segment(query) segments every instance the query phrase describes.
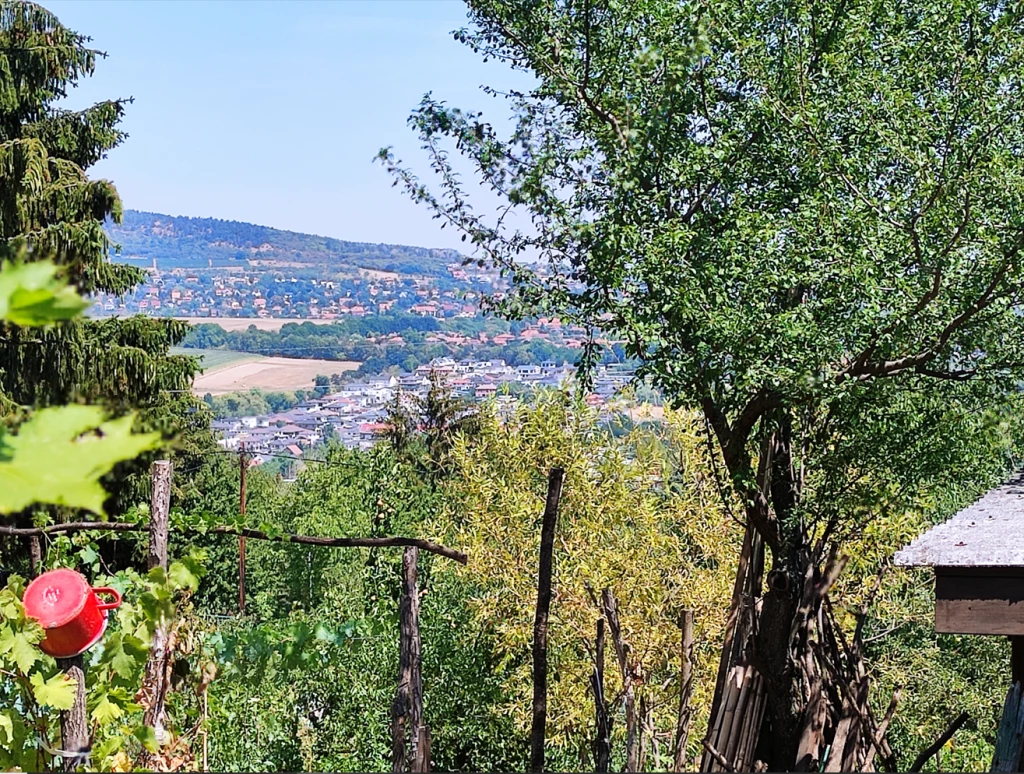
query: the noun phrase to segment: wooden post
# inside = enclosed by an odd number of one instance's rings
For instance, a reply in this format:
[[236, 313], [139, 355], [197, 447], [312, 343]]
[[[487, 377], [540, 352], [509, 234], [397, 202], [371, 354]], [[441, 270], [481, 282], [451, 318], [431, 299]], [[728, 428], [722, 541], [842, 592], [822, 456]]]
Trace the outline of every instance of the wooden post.
[[[166, 736], [166, 710], [165, 703], [169, 680], [169, 663], [168, 622], [159, 620], [154, 631], [142, 683], [142, 701], [144, 708], [143, 725], [153, 728], [158, 744], [163, 744]], [[149, 570], [160, 568], [166, 572], [168, 565], [168, 544], [170, 499], [172, 478], [172, 465], [170, 461], [161, 460], [153, 463], [151, 474], [152, 482], [147, 565]], [[154, 762], [150, 753], [144, 752], [139, 761], [145, 768], [153, 768]]]
[[592, 677], [592, 686], [595, 704], [595, 736], [593, 748], [594, 760], [594, 769], [597, 774], [607, 774], [609, 767], [611, 745], [610, 741], [611, 725], [604, 690], [604, 660], [606, 644], [605, 629], [605, 622], [602, 618], [597, 621], [597, 629], [595, 643], [595, 658], [594, 671]]
[[392, 708], [392, 771], [396, 774], [407, 771], [416, 772], [428, 772], [430, 768], [429, 734], [423, 719], [423, 699], [421, 665], [421, 642], [418, 619], [419, 607], [418, 576], [418, 547], [407, 547], [403, 553], [402, 566], [402, 592], [399, 615], [400, 621], [400, 650], [398, 686]]
[[[61, 748], [65, 754], [61, 760], [61, 771], [74, 771], [81, 765], [86, 764], [90, 748], [89, 731], [86, 710], [86, 702], [84, 664], [82, 654], [70, 658], [57, 660], [58, 667], [77, 683], [74, 703], [70, 709], [60, 712]], [[76, 756], [70, 753], [80, 753]]]
[[[238, 607], [240, 616], [245, 614], [245, 585], [246, 563], [246, 537], [240, 534], [238, 543], [239, 551]], [[246, 486], [247, 460], [244, 440], [240, 445], [240, 514], [244, 524], [244, 519], [246, 512]]]
[[42, 557], [41, 542], [39, 536], [32, 536], [29, 539], [30, 573], [33, 578], [39, 575], [42, 564]]
[[542, 522], [538, 583], [538, 591], [533, 634], [533, 713], [531, 731], [531, 748], [530, 771], [536, 773], [543, 772], [547, 699], [547, 644], [548, 622], [552, 592], [553, 552], [557, 514], [564, 476], [564, 470], [554, 467], [549, 473], [546, 502]]
[[149, 525], [149, 540], [147, 566], [151, 570], [157, 567], [167, 568], [170, 499], [172, 475], [172, 463], [166, 460], [160, 460], [153, 463], [151, 474], [152, 487], [151, 492], [151, 505]]
[[682, 772], [686, 765], [686, 754], [691, 716], [690, 706], [693, 684], [693, 652], [694, 648], [693, 631], [693, 610], [684, 610], [680, 619], [681, 638], [680, 689], [674, 744], [674, 757], [673, 772]]

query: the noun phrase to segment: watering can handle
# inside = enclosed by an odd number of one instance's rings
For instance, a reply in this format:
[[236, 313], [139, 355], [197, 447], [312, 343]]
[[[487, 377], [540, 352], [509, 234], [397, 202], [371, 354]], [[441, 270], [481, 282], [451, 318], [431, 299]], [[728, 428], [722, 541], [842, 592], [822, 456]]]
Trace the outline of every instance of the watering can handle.
[[116, 608], [121, 604], [122, 600], [121, 594], [115, 589], [108, 587], [100, 587], [92, 589], [97, 596], [101, 593], [105, 593], [113, 596], [115, 601], [106, 603], [101, 602], [96, 606], [100, 610], [107, 610]]

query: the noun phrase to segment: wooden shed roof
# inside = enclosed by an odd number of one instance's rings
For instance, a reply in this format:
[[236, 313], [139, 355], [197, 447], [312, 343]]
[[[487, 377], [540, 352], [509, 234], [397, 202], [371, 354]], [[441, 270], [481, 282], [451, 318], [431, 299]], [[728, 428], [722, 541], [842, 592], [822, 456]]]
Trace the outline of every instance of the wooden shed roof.
[[991, 490], [980, 499], [945, 522], [932, 528], [894, 556], [895, 564], [902, 566], [977, 567], [1024, 567], [1024, 471], [1020, 471], [1005, 483]]

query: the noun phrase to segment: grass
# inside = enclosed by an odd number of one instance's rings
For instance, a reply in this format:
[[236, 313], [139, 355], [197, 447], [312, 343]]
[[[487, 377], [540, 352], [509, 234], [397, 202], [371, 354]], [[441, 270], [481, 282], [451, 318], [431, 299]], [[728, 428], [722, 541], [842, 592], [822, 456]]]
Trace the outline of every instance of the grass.
[[261, 359], [263, 355], [227, 350], [199, 349], [172, 347], [171, 354], [178, 355], [189, 355], [199, 357], [201, 366], [204, 372], [208, 374], [242, 363]]

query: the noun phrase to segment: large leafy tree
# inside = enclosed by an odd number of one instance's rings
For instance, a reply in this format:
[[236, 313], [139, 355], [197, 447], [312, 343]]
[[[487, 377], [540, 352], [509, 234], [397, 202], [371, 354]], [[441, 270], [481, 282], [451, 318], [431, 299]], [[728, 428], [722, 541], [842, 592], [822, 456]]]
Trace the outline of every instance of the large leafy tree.
[[[915, 497], [951, 469], [968, 491], [1006, 464], [997, 420], [1010, 404], [1022, 369], [1024, 205], [1024, 10], [1016, 4], [970, 0], [881, 3], [856, 0], [691, 0], [469, 0], [472, 27], [456, 35], [486, 58], [498, 58], [536, 77], [533, 90], [507, 93], [516, 121], [511, 137], [503, 138], [476, 112], [462, 112], [428, 96], [412, 116], [440, 185], [429, 189], [385, 149], [381, 158], [411, 195], [465, 235], [479, 259], [500, 267], [515, 283], [500, 308], [510, 315], [549, 310], [620, 339], [672, 402], [699, 409], [745, 514], [748, 536], [723, 668], [749, 657], [766, 681], [768, 708], [761, 748], [771, 769], [817, 766], [841, 713], [841, 692], [821, 687], [826, 665], [808, 655], [817, 617], [813, 588], [831, 552], [873, 519]], [[492, 219], [475, 211], [451, 155], [453, 144], [506, 205]], [[594, 344], [580, 362], [593, 363]], [[825, 705], [824, 731], [815, 721]]]
[[[110, 181], [90, 179], [86, 171], [127, 137], [118, 127], [127, 101], [109, 100], [80, 111], [66, 110], [58, 104], [82, 79], [91, 76], [101, 53], [89, 47], [89, 39], [64, 27], [52, 14], [31, 2], [0, 2], [0, 256], [25, 260], [53, 259], [62, 277], [84, 293], [124, 293], [143, 279], [141, 270], [110, 261], [111, 245], [104, 230], [104, 220], [120, 221], [121, 203]], [[9, 411], [18, 406], [39, 407], [77, 401], [102, 405], [116, 415], [141, 408], [141, 423], [170, 437], [184, 430], [204, 431], [188, 392], [196, 367], [194, 359], [168, 355], [169, 349], [185, 335], [188, 326], [174, 321], [136, 317], [127, 319], [74, 319], [46, 329], [28, 329], [8, 322], [0, 326], [0, 403]], [[120, 479], [129, 468], [119, 469]]]

